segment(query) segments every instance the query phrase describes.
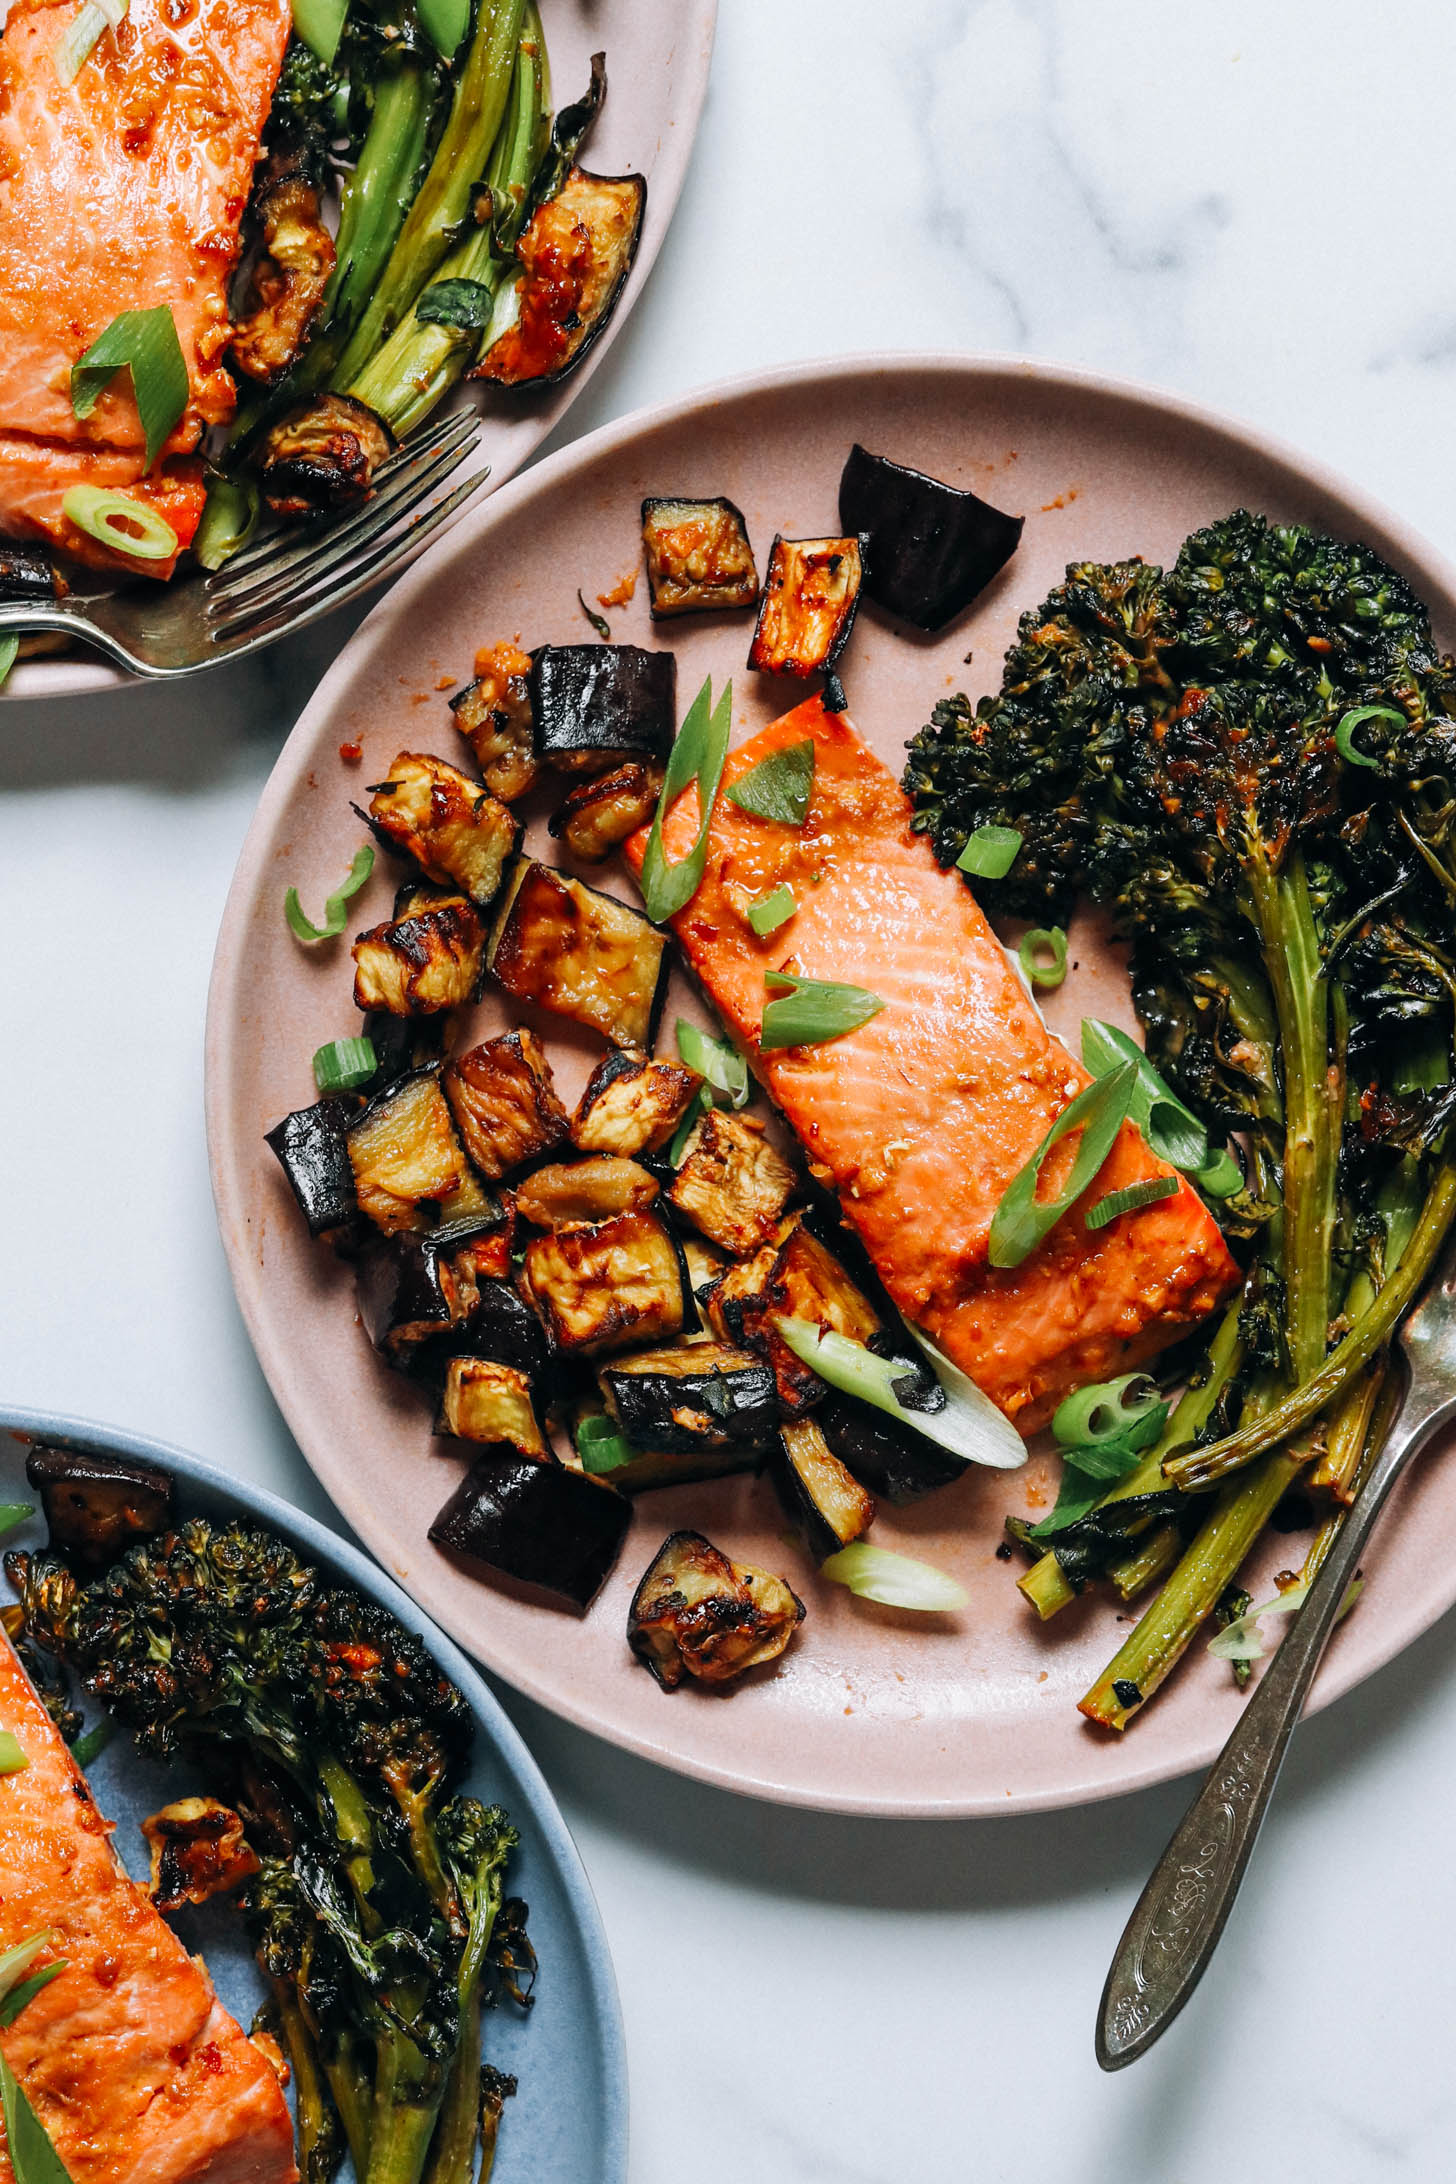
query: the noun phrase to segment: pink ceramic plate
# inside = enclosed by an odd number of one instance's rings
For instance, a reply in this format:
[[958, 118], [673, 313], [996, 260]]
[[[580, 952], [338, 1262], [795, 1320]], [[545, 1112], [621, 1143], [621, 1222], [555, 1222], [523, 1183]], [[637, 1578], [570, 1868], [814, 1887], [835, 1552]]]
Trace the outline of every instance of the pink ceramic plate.
[[[433, 1443], [423, 1399], [377, 1363], [356, 1320], [349, 1271], [307, 1240], [262, 1132], [312, 1096], [310, 1054], [353, 1022], [347, 943], [304, 952], [286, 931], [281, 898], [291, 882], [316, 909], [361, 839], [348, 800], [408, 746], [463, 759], [445, 700], [480, 644], [517, 633], [528, 644], [589, 638], [575, 595], [607, 592], [639, 566], [638, 504], [644, 493], [727, 493], [745, 512], [761, 565], [774, 531], [810, 536], [836, 530], [837, 477], [853, 440], [964, 485], [1028, 518], [1019, 554], [967, 616], [937, 639], [911, 639], [863, 611], [842, 668], [855, 724], [892, 767], [939, 695], [993, 686], [1019, 612], [1039, 601], [1072, 558], [1171, 557], [1187, 531], [1242, 504], [1365, 539], [1401, 567], [1431, 604], [1446, 642], [1456, 633], [1456, 577], [1422, 541], [1338, 482], [1240, 428], [1150, 392], [1030, 364], [917, 357], [803, 367], [704, 394], [602, 432], [557, 456], [468, 518], [382, 601], [318, 691], [281, 757], [246, 842], [221, 929], [208, 1026], [208, 1123], [220, 1226], [239, 1299], [268, 1380], [306, 1456], [344, 1514], [386, 1567], [460, 1643], [521, 1690], [595, 1732], [675, 1768], [747, 1793], [833, 1810], [922, 1815], [1022, 1811], [1108, 1796], [1207, 1762], [1239, 1705], [1227, 1669], [1201, 1649], [1121, 1740], [1091, 1729], [1074, 1703], [1118, 1645], [1120, 1618], [1105, 1598], [1086, 1598], [1045, 1628], [1035, 1622], [996, 1552], [1003, 1514], [1045, 1508], [1055, 1468], [1043, 1455], [1017, 1475], [975, 1473], [911, 1511], [882, 1513], [874, 1537], [951, 1569], [972, 1595], [964, 1615], [930, 1621], [857, 1602], [807, 1569], [766, 1486], [745, 1477], [642, 1497], [619, 1566], [584, 1619], [464, 1573], [427, 1544], [427, 1527], [461, 1469]], [[725, 1694], [663, 1693], [627, 1654], [623, 1627], [634, 1583], [668, 1530], [695, 1524], [735, 1554], [785, 1571], [809, 1602], [807, 1624], [782, 1662]], [[1452, 1604], [1456, 1472], [1440, 1453], [1427, 1458], [1381, 1529], [1365, 1600], [1335, 1642], [1316, 1695], [1326, 1701], [1388, 1659]], [[733, 676], [735, 736], [747, 735], [795, 701], [795, 690], [744, 671], [751, 617], [691, 618], [652, 630], [642, 583], [630, 604], [609, 610], [613, 637], [675, 649], [683, 705], [705, 675]], [[1089, 932], [1073, 933], [1073, 972], [1049, 1013], [1070, 1034], [1086, 1012], [1131, 1019], [1118, 960]], [[393, 881], [384, 862], [352, 910], [354, 931], [386, 914]], [[589, 1053], [540, 1019], [569, 1098]], [[1299, 1547], [1274, 1538], [1253, 1586], [1257, 1594]], [[492, 999], [469, 1028], [477, 1038], [506, 1020]], [[664, 1022], [696, 1010], [684, 986], [671, 996]], [[363, 767], [344, 764], [340, 744], [362, 742]], [[555, 855], [538, 818], [530, 846]]]

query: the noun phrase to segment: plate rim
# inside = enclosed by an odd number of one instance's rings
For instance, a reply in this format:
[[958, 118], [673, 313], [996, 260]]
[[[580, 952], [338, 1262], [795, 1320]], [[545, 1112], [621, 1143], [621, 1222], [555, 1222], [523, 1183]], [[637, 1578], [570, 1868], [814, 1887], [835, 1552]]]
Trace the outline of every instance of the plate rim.
[[252, 1513], [299, 1537], [311, 1554], [337, 1564], [353, 1583], [375, 1598], [422, 1638], [446, 1673], [462, 1689], [488, 1742], [503, 1755], [525, 1789], [532, 1824], [538, 1829], [566, 1897], [582, 1950], [595, 2022], [600, 2027], [605, 2069], [602, 2184], [627, 2184], [630, 2092], [624, 2022], [611, 1952], [599, 1906], [580, 1853], [539, 1764], [474, 1662], [424, 1608], [359, 1547], [279, 1494], [249, 1478], [239, 1478], [178, 1445], [134, 1430], [59, 1412], [0, 1403], [0, 1434], [76, 1442], [168, 1469], [246, 1507]]
[[[221, 1160], [224, 1063], [242, 954], [234, 938], [261, 870], [274, 817], [293, 797], [317, 731], [315, 724], [386, 636], [393, 617], [406, 613], [450, 563], [475, 551], [495, 523], [508, 521], [520, 506], [638, 439], [689, 420], [707, 407], [820, 383], [830, 388], [873, 374], [896, 372], [922, 379], [953, 375], [981, 383], [1014, 375], [1080, 394], [1107, 398], [1211, 435], [1351, 510], [1363, 536], [1390, 558], [1417, 564], [1456, 604], [1456, 566], [1414, 526], [1336, 469], [1259, 426], [1151, 383], [1014, 352], [909, 349], [860, 351], [793, 361], [715, 380], [614, 420], [531, 466], [466, 513], [378, 600], [318, 684], [276, 759], [245, 836], [223, 907], [209, 984], [204, 1039], [204, 1102], [209, 1172], [219, 1230], [234, 1294], [262, 1373], [311, 1472], [348, 1523], [358, 1522], [349, 1498], [318, 1473], [297, 1430], [290, 1398], [296, 1367], [265, 1338], [243, 1234], [246, 1210], [232, 1201]], [[1052, 1789], [907, 1798], [884, 1794], [827, 1793], [721, 1766], [641, 1733], [603, 1729], [590, 1706], [522, 1671], [491, 1662], [483, 1648], [479, 1659], [507, 1684], [558, 1717], [633, 1755], [693, 1780], [764, 1802], [849, 1816], [909, 1819], [1008, 1818], [1099, 1803], [1197, 1772], [1215, 1759], [1224, 1737], [1199, 1745], [1197, 1757], [1158, 1758], [1153, 1742], [1130, 1770], [1107, 1782], [1091, 1774]], [[1455, 1577], [1450, 1598], [1406, 1623], [1387, 1615], [1378, 1640], [1353, 1668], [1347, 1648], [1335, 1648], [1320, 1670], [1305, 1713], [1321, 1711], [1388, 1665], [1456, 1603]]]

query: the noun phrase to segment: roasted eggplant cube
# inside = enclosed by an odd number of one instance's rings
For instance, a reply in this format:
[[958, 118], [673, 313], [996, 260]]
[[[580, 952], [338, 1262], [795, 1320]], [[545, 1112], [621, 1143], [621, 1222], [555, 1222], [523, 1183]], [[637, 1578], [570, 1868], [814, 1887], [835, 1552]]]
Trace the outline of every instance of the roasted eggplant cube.
[[63, 596], [65, 590], [46, 552], [40, 546], [9, 539], [0, 539], [0, 603], [47, 604]]
[[568, 874], [529, 860], [520, 862], [488, 945], [488, 966], [508, 993], [598, 1032], [621, 1048], [650, 1049], [660, 1009], [668, 962], [666, 936], [637, 911]]
[[676, 675], [674, 654], [631, 646], [598, 643], [578, 646], [544, 646], [534, 654], [530, 688], [537, 759], [560, 772], [598, 774], [631, 760], [665, 764], [676, 733]]
[[382, 1089], [399, 1077], [438, 1063], [443, 1055], [447, 1025], [445, 1017], [396, 1017], [384, 1011], [369, 1011], [361, 1027], [361, 1035], [370, 1040], [375, 1050], [377, 1066], [370, 1090]]
[[826, 1246], [797, 1219], [781, 1237], [741, 1264], [731, 1267], [706, 1295], [707, 1320], [721, 1338], [759, 1354], [774, 1368], [781, 1407], [791, 1418], [815, 1407], [827, 1393], [824, 1381], [785, 1344], [775, 1325], [779, 1316], [805, 1319], [867, 1344], [883, 1332], [879, 1314]]
[[465, 1326], [479, 1307], [481, 1281], [509, 1275], [512, 1218], [504, 1211], [498, 1219], [478, 1225], [456, 1225], [429, 1233], [406, 1231], [371, 1239], [357, 1259], [355, 1271], [360, 1318], [373, 1345], [393, 1364], [407, 1366], [421, 1345], [451, 1330]]
[[753, 604], [759, 596], [758, 575], [743, 514], [729, 499], [719, 497], [709, 499], [647, 498], [642, 503], [642, 529], [652, 614], [655, 620], [710, 610], [743, 608]]
[[[699, 1483], [714, 1478], [757, 1469], [763, 1460], [763, 1450], [757, 1445], [730, 1443], [714, 1444], [704, 1443], [688, 1451], [632, 1447], [624, 1459], [603, 1474], [618, 1491], [631, 1496], [644, 1492]], [[588, 1414], [615, 1427], [602, 1411], [584, 1411], [578, 1415], [577, 1431]]]
[[864, 589], [887, 612], [925, 631], [938, 631], [969, 605], [1014, 554], [1020, 539], [1024, 519], [1007, 515], [972, 494], [854, 445], [840, 481], [839, 513], [846, 530], [863, 534], [869, 539]]
[[562, 1353], [590, 1354], [668, 1340], [695, 1323], [696, 1317], [680, 1248], [663, 1222], [653, 1212], [637, 1212], [591, 1227], [564, 1229], [533, 1238], [525, 1249], [525, 1282], [556, 1348]]
[[535, 1227], [553, 1230], [595, 1224], [648, 1207], [660, 1191], [656, 1179], [634, 1161], [609, 1155], [539, 1168], [521, 1184], [516, 1198], [520, 1218]]
[[765, 1137], [764, 1125], [742, 1116], [722, 1113], [715, 1108], [705, 1113], [690, 1135], [685, 1154], [667, 1195], [675, 1208], [708, 1238], [736, 1256], [752, 1253], [772, 1237], [796, 1186], [795, 1172]]
[[39, 1492], [51, 1547], [87, 1570], [98, 1569], [115, 1560], [132, 1544], [165, 1531], [173, 1519], [174, 1483], [171, 1474], [160, 1467], [130, 1463], [102, 1453], [45, 1446], [33, 1448], [26, 1461], [26, 1481]]
[[481, 1210], [482, 1196], [456, 1131], [437, 1070], [427, 1069], [411, 1074], [380, 1092], [348, 1126], [347, 1144], [360, 1210], [384, 1233], [436, 1226], [440, 1207], [453, 1216]]
[[775, 537], [748, 662], [750, 669], [771, 674], [805, 677], [832, 671], [842, 654], [856, 614], [864, 572], [865, 542], [853, 536], [813, 540], [790, 540]]
[[518, 1368], [477, 1358], [456, 1356], [448, 1365], [436, 1428], [436, 1433], [546, 1461], [550, 1453], [536, 1405], [530, 1377]]
[[632, 1651], [666, 1691], [676, 1689], [685, 1676], [716, 1685], [780, 1656], [804, 1617], [805, 1607], [782, 1578], [752, 1566], [736, 1563], [699, 1533], [684, 1530], [670, 1535], [649, 1566], [634, 1595], [628, 1615], [627, 1640]]
[[609, 1486], [556, 1461], [493, 1453], [478, 1460], [430, 1526], [430, 1541], [516, 1580], [551, 1591], [584, 1608], [596, 1593], [616, 1558], [631, 1519], [631, 1504]]
[[543, 1406], [555, 1398], [559, 1377], [558, 1363], [541, 1319], [511, 1279], [479, 1279], [477, 1300], [465, 1323], [421, 1347], [413, 1356], [410, 1369], [417, 1382], [439, 1394], [451, 1362], [458, 1357], [480, 1358], [493, 1363], [509, 1365], [529, 1377]]
[[494, 1180], [567, 1140], [570, 1120], [554, 1089], [550, 1064], [539, 1041], [529, 1031], [519, 1030], [482, 1043], [455, 1058], [444, 1070], [442, 1084], [464, 1143], [479, 1173]]
[[577, 784], [551, 819], [548, 830], [579, 860], [591, 863], [604, 861], [618, 846], [652, 819], [663, 783], [665, 769], [660, 764], [631, 761], [598, 778]]
[[863, 1536], [872, 1523], [877, 1509], [873, 1498], [832, 1451], [816, 1419], [802, 1419], [784, 1423], [770, 1472], [787, 1514], [799, 1527], [810, 1555], [818, 1562]]
[[488, 790], [507, 804], [526, 793], [537, 780], [529, 680], [531, 656], [508, 641], [476, 655], [476, 679], [449, 702], [458, 728], [470, 746]]
[[669, 1143], [704, 1082], [698, 1073], [677, 1063], [655, 1060], [642, 1052], [620, 1051], [607, 1054], [595, 1069], [584, 1090], [571, 1123], [572, 1140], [582, 1152], [610, 1153], [628, 1157], [658, 1150]]
[[644, 1450], [689, 1454], [706, 1447], [757, 1447], [772, 1438], [778, 1422], [777, 1393], [772, 1369], [755, 1355], [712, 1341], [695, 1341], [635, 1353], [601, 1368], [597, 1378], [604, 1399], [627, 1439]]
[[573, 166], [559, 192], [535, 209], [515, 249], [521, 274], [501, 292], [480, 360], [468, 375], [506, 385], [546, 385], [561, 378], [579, 364], [608, 321], [636, 255], [648, 189], [642, 175], [600, 176]]
[[518, 839], [519, 827], [508, 807], [482, 786], [440, 758], [403, 751], [396, 756], [386, 780], [374, 786], [367, 817], [376, 834], [391, 847], [413, 858], [429, 879], [457, 886], [479, 909], [492, 904]]
[[139, 1823], [149, 1847], [151, 1872], [148, 1892], [159, 1911], [173, 1912], [187, 1905], [199, 1906], [214, 1896], [234, 1890], [260, 1870], [260, 1859], [245, 1837], [241, 1814], [209, 1796], [189, 1796], [168, 1805]]
[[291, 1113], [266, 1133], [266, 1140], [279, 1162], [312, 1237], [332, 1236], [348, 1230], [358, 1218], [359, 1206], [347, 1135], [350, 1108], [336, 1099], [324, 1099], [309, 1108]]
[[462, 896], [360, 933], [351, 950], [355, 966], [354, 1000], [357, 1008], [400, 1016], [428, 1015], [463, 1007], [477, 997], [483, 966], [486, 931], [476, 908]]
[[897, 1506], [907, 1505], [966, 1475], [967, 1462], [920, 1434], [905, 1430], [886, 1414], [834, 1392], [815, 1414], [830, 1450], [868, 1490]]

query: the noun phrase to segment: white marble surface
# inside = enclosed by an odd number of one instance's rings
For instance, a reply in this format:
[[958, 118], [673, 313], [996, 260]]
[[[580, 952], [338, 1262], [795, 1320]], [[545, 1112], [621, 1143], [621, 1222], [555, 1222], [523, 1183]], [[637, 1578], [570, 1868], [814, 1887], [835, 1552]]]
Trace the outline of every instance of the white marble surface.
[[[1456, 1627], [1449, 1619], [1397, 1664], [1302, 1733], [1236, 1921], [1194, 2008], [1147, 2062], [1114, 2081], [1096, 2073], [1090, 2033], [1103, 1971], [1135, 1892], [1186, 1798], [1180, 1785], [1084, 1813], [973, 1825], [902, 1826], [829, 1820], [751, 1805], [675, 1781], [509, 1700], [560, 1794], [601, 1898], [623, 1991], [633, 2076], [633, 2183], [881, 2184], [892, 2177], [1000, 2184], [1227, 2184], [1230, 2176], [1445, 2179], [1456, 2112], [1449, 2061], [1456, 1994], [1456, 1876], [1448, 1846], [1456, 1773]], [[1456, 389], [1456, 138], [1449, 125], [1454, 33], [1439, 0], [1376, 9], [1350, 0], [1228, 0], [1210, 9], [1102, 0], [726, 0], [697, 166], [638, 318], [569, 420], [575, 432], [722, 373], [835, 350], [916, 345], [1020, 350], [1155, 380], [1282, 432], [1384, 496], [1456, 553], [1450, 412]], [[213, 933], [246, 820], [278, 745], [343, 630], [327, 626], [249, 669], [170, 692], [0, 709], [0, 886], [5, 1052], [0, 1074], [0, 1397], [106, 1418], [182, 1441], [327, 1513], [270, 1402], [234, 1309], [212, 1221], [201, 1121], [201, 1019]]]

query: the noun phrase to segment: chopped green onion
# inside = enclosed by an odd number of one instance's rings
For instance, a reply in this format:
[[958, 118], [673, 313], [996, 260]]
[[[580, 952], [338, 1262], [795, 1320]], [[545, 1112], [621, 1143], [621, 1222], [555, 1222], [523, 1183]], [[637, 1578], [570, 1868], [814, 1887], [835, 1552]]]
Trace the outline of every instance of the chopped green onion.
[[5, 683], [18, 655], [20, 639], [18, 635], [0, 637], [0, 688]]
[[68, 1968], [69, 1959], [59, 1958], [21, 1982], [0, 2003], [0, 2029], [7, 2028], [36, 1995]]
[[821, 1043], [842, 1037], [870, 1020], [887, 1005], [881, 998], [857, 986], [811, 979], [783, 972], [767, 972], [765, 986], [782, 989], [782, 997], [767, 1001], [763, 1012], [759, 1042], [762, 1051]]
[[1140, 1129], [1154, 1154], [1189, 1175], [1209, 1196], [1226, 1197], [1241, 1188], [1244, 1178], [1236, 1160], [1224, 1149], [1211, 1149], [1204, 1126], [1174, 1094], [1137, 1044], [1116, 1026], [1090, 1018], [1082, 1021], [1082, 1062], [1097, 1079], [1130, 1062], [1138, 1074], [1127, 1117]]
[[1014, 1427], [979, 1388], [915, 1329], [908, 1330], [936, 1368], [944, 1403], [936, 1410], [916, 1409], [900, 1401], [897, 1386], [913, 1377], [903, 1361], [881, 1358], [863, 1344], [814, 1322], [781, 1316], [775, 1324], [791, 1351], [832, 1387], [863, 1400], [962, 1459], [1000, 1469], [1019, 1468], [1026, 1460], [1026, 1448]]
[[[1111, 1150], [1129, 1108], [1137, 1073], [1129, 1062], [1084, 1088], [1050, 1127], [1038, 1147], [1003, 1194], [992, 1218], [989, 1241], [990, 1264], [1002, 1268], [1019, 1267], [1093, 1182]], [[1044, 1161], [1061, 1139], [1077, 1128], [1082, 1133], [1077, 1153], [1062, 1189], [1050, 1200], [1037, 1199], [1037, 1187]]]
[[36, 1513], [34, 1504], [14, 1502], [0, 1504], [0, 1540], [7, 1536]]
[[1401, 730], [1408, 725], [1406, 716], [1393, 708], [1376, 704], [1368, 704], [1347, 711], [1336, 727], [1334, 737], [1336, 748], [1342, 758], [1351, 765], [1372, 770], [1380, 770], [1380, 761], [1361, 750], [1353, 741], [1353, 731], [1368, 720], [1392, 721]]
[[0, 2109], [5, 2127], [6, 2149], [15, 2184], [73, 2184], [70, 2175], [9, 2064], [0, 2053]]
[[335, 57], [349, 8], [349, 0], [292, 0], [292, 26], [298, 37], [326, 65], [331, 65]]
[[372, 1041], [364, 1037], [354, 1037], [331, 1042], [319, 1048], [313, 1056], [313, 1071], [319, 1093], [357, 1090], [374, 1078], [378, 1068], [378, 1058]]
[[417, 0], [417, 11], [420, 23], [443, 58], [448, 61], [453, 58], [468, 27], [471, 11], [470, 0]]
[[700, 1087], [685, 1111], [668, 1149], [668, 1163], [675, 1170], [682, 1165], [688, 1144], [701, 1116], [712, 1110], [713, 1102], [709, 1088], [705, 1085]]
[[575, 1431], [575, 1446], [584, 1470], [593, 1475], [604, 1475], [621, 1468], [632, 1460], [635, 1452], [611, 1418], [602, 1413], [591, 1413], [579, 1419]]
[[104, 31], [109, 27], [114, 31], [125, 17], [129, 0], [84, 0], [71, 23], [52, 48], [52, 56], [59, 82], [68, 87], [72, 84]]
[[747, 1061], [728, 1041], [716, 1038], [686, 1020], [677, 1019], [676, 1042], [680, 1056], [685, 1065], [703, 1077], [708, 1085], [725, 1095], [735, 1110], [746, 1106], [752, 1096]]
[[1034, 988], [1049, 990], [1058, 988], [1066, 977], [1068, 944], [1065, 930], [1057, 928], [1033, 928], [1023, 937], [1018, 950], [1018, 960], [1027, 979]]
[[955, 1612], [969, 1605], [969, 1594], [944, 1572], [924, 1562], [858, 1541], [833, 1553], [820, 1564], [820, 1574], [846, 1586], [854, 1595], [890, 1606], [917, 1612]]
[[84, 532], [113, 551], [141, 561], [157, 561], [171, 558], [181, 549], [177, 534], [155, 509], [122, 492], [83, 484], [71, 487], [62, 498], [62, 514]]
[[37, 1956], [53, 1940], [49, 1930], [42, 1930], [0, 1953], [0, 2003], [7, 2001], [12, 1995]]
[[749, 905], [747, 915], [750, 926], [759, 937], [768, 937], [792, 918], [796, 913], [798, 906], [791, 888], [786, 884], [780, 884], [772, 890], [757, 898]]
[[1143, 1134], [1155, 1155], [1182, 1170], [1197, 1172], [1211, 1156], [1206, 1130], [1176, 1101], [1160, 1098], [1152, 1104]]
[[1154, 1411], [1167, 1412], [1155, 1382], [1146, 1373], [1135, 1371], [1104, 1382], [1088, 1384], [1063, 1399], [1052, 1418], [1053, 1437], [1064, 1448], [1076, 1448], [1120, 1439], [1133, 1427], [1145, 1422]]
[[611, 630], [606, 618], [591, 607], [584, 598], [582, 591], [578, 589], [577, 596], [579, 604], [585, 617], [593, 628], [596, 635], [605, 643], [611, 641]]
[[[671, 750], [638, 881], [649, 918], [661, 924], [679, 913], [695, 896], [705, 870], [710, 822], [727, 752], [731, 721], [732, 683], [728, 682], [716, 707], [712, 706], [710, 681], [705, 681], [690, 707]], [[681, 794], [695, 782], [701, 823], [691, 851], [676, 863], [668, 863], [662, 840], [663, 820]]]
[[207, 498], [197, 532], [192, 541], [192, 552], [200, 565], [211, 572], [219, 569], [246, 543], [256, 525], [261, 509], [261, 497], [256, 485], [249, 480], [235, 478], [216, 472], [209, 479]]
[[14, 1732], [0, 1730], [0, 1775], [9, 1775], [25, 1770], [29, 1765], [28, 1759]]
[[296, 938], [307, 946], [336, 937], [345, 930], [347, 902], [365, 885], [373, 870], [375, 851], [366, 844], [355, 853], [348, 875], [339, 888], [326, 899], [323, 926], [314, 926], [302, 912], [297, 890], [291, 887], [286, 891], [284, 905], [286, 921]]
[[724, 792], [726, 798], [750, 814], [766, 820], [797, 827], [803, 825], [811, 799], [815, 768], [815, 746], [811, 737], [770, 753], [730, 784]]
[[115, 1732], [115, 1723], [111, 1718], [102, 1716], [92, 1727], [81, 1734], [70, 1748], [75, 1764], [84, 1771], [95, 1761], [111, 1742]]
[[[1236, 1662], [1248, 1662], [1262, 1658], [1265, 1650], [1258, 1628], [1261, 1618], [1294, 1613], [1303, 1606], [1309, 1591], [1308, 1584], [1300, 1582], [1288, 1588], [1270, 1600], [1255, 1605], [1229, 1623], [1209, 1641], [1208, 1651], [1216, 1657]], [[1342, 1620], [1350, 1611], [1363, 1588], [1364, 1580], [1357, 1576], [1347, 1589], [1336, 1620]]]
[[1220, 1149], [1211, 1154], [1207, 1163], [1193, 1172], [1193, 1179], [1207, 1195], [1218, 1198], [1230, 1197], [1242, 1187], [1244, 1179], [1239, 1163], [1228, 1149]]
[[189, 375], [170, 305], [161, 304], [147, 310], [127, 310], [116, 316], [73, 366], [70, 377], [71, 406], [78, 420], [90, 417], [103, 390], [119, 370], [128, 370], [144, 435], [146, 468], [150, 470], [161, 448], [185, 412], [189, 395]]
[[970, 835], [957, 861], [957, 868], [971, 876], [995, 880], [1006, 877], [1022, 847], [1023, 835], [1017, 828], [988, 823], [977, 828]]
[[1097, 1199], [1086, 1211], [1084, 1219], [1088, 1231], [1097, 1231], [1124, 1215], [1176, 1195], [1180, 1187], [1176, 1176], [1143, 1179]]

